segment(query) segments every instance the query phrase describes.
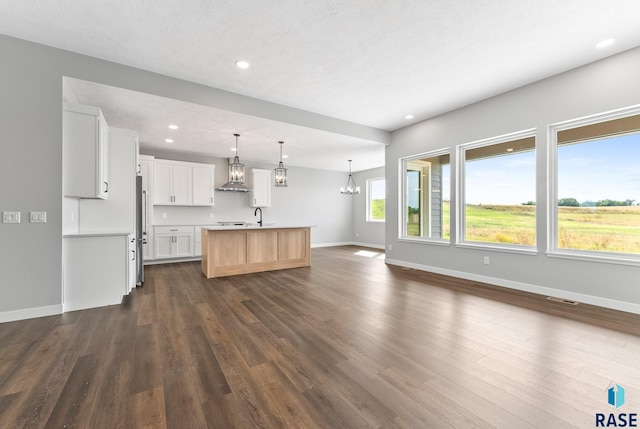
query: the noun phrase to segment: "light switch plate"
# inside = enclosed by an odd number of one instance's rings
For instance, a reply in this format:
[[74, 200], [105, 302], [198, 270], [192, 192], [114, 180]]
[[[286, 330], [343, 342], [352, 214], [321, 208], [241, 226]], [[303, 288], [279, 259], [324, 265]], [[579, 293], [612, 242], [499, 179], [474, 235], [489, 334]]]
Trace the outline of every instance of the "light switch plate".
[[3, 223], [20, 223], [20, 212], [18, 211], [4, 211], [3, 214]]
[[46, 212], [42, 211], [33, 211], [31, 212], [30, 213], [30, 222], [33, 223], [46, 223]]

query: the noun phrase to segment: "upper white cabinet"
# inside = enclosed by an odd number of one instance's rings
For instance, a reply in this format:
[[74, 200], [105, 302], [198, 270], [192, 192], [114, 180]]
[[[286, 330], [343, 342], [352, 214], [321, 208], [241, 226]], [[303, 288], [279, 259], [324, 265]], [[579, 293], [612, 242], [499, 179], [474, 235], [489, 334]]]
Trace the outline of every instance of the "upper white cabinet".
[[96, 199], [79, 199], [79, 211], [78, 222], [79, 232], [110, 231], [123, 231], [134, 232], [136, 227], [136, 185], [135, 180], [137, 167], [136, 162], [138, 150], [138, 135], [136, 131], [110, 127], [109, 130], [110, 187], [108, 200]]
[[214, 165], [206, 164], [193, 164], [192, 169], [193, 190], [192, 203], [195, 206], [212, 206], [214, 203]]
[[153, 165], [153, 205], [198, 206], [212, 206], [214, 201], [214, 165], [156, 159]]
[[271, 192], [272, 180], [271, 178], [272, 170], [252, 169], [252, 180], [253, 182], [250, 199], [251, 203], [250, 202], [251, 207], [270, 207], [271, 203]]
[[153, 200], [153, 205], [192, 205], [192, 168], [188, 163], [173, 161], [160, 160], [156, 159], [154, 165]]
[[63, 188], [64, 196], [82, 198], [96, 198], [107, 199], [109, 191], [109, 136], [108, 127], [101, 110], [97, 107], [74, 104], [64, 102], [63, 107]]

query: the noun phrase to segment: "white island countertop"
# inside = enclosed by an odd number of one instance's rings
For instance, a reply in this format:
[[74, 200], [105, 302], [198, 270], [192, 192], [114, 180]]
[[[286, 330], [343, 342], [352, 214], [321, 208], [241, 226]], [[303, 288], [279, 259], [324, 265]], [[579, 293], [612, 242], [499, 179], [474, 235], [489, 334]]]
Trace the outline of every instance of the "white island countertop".
[[208, 226], [203, 226], [202, 229], [205, 230], [219, 231], [234, 230], [248, 230], [281, 229], [289, 229], [308, 228], [317, 227], [314, 225], [290, 225], [282, 224], [284, 225], [266, 223], [261, 226], [257, 224], [253, 224], [239, 225], [234, 225], [224, 226], [220, 225]]

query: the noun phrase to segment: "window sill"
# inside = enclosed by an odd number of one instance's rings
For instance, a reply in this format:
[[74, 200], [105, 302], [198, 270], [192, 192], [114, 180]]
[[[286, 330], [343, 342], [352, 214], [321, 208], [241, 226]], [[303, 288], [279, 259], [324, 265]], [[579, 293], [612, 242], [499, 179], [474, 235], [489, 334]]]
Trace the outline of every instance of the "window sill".
[[446, 239], [439, 239], [411, 237], [399, 237], [397, 241], [405, 242], [409, 242], [422, 244], [426, 244], [444, 246], [450, 246], [451, 244], [450, 240]]
[[504, 245], [488, 243], [478, 243], [464, 242], [462, 243], [456, 243], [455, 246], [461, 248], [479, 249], [486, 250], [496, 251], [500, 252], [521, 254], [532, 255], [537, 255], [538, 253], [537, 249], [533, 247], [529, 247], [513, 245]]
[[375, 223], [384, 224], [385, 222], [385, 220], [366, 220], [367, 223]]
[[578, 260], [590, 262], [597, 262], [613, 264], [625, 265], [640, 266], [640, 257], [635, 257], [632, 255], [627, 254], [615, 255], [607, 255], [600, 253], [596, 253], [592, 254], [588, 253], [562, 250], [555, 250], [546, 252], [547, 257], [566, 259]]

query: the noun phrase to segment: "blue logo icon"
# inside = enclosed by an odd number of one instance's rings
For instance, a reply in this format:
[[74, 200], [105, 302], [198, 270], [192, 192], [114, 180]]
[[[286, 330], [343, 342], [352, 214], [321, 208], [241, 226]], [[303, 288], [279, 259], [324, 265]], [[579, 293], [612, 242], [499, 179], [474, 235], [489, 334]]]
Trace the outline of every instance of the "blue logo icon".
[[616, 384], [608, 389], [608, 403], [614, 407], [618, 408], [624, 404], [625, 400], [625, 389], [621, 386]]

